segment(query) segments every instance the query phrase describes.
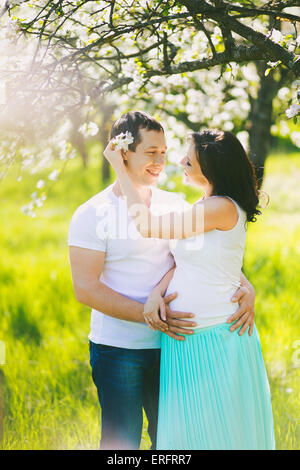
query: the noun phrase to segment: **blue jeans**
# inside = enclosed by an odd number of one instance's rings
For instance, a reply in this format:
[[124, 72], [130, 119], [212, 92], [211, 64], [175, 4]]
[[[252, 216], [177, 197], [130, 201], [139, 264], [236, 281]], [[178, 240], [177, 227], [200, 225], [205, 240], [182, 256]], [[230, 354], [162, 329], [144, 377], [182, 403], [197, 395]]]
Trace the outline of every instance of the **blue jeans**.
[[128, 349], [97, 344], [90, 341], [90, 362], [92, 370], [92, 378], [97, 388], [99, 400], [102, 412], [101, 417], [101, 436], [100, 449], [139, 449], [140, 445], [143, 423], [143, 407], [148, 420], [148, 431], [152, 444], [151, 450], [156, 448], [156, 441], [158, 412], [160, 357], [160, 349]]

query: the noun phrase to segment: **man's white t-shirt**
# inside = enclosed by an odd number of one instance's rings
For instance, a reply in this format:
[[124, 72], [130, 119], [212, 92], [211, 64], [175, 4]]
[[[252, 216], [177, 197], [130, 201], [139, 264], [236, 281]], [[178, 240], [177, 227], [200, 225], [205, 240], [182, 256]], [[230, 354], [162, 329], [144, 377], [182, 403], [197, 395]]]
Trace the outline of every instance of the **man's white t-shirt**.
[[[105, 189], [78, 207], [73, 216], [70, 223], [68, 245], [105, 252], [105, 262], [103, 271], [100, 277], [101, 282], [120, 294], [139, 302], [145, 303], [149, 294], [160, 280], [174, 266], [174, 260], [169, 248], [169, 241], [152, 238], [143, 238], [137, 229], [135, 224], [128, 212], [126, 201], [122, 198], [116, 196], [112, 190], [113, 183]], [[160, 348], [161, 333], [157, 331], [153, 332], [146, 324], [117, 319], [92, 308], [89, 339], [95, 343], [131, 349], [145, 349]], [[188, 203], [179, 195], [159, 189], [151, 186], [152, 195], [151, 200], [151, 211], [156, 215], [172, 211], [181, 211], [189, 207]]]

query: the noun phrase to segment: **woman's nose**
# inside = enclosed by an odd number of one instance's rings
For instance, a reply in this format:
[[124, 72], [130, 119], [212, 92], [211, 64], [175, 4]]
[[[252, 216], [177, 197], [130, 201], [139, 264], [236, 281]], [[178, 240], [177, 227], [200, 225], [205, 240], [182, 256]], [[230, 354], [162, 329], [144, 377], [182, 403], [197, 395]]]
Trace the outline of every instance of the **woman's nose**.
[[180, 161], [180, 165], [184, 166], [185, 164], [185, 157]]

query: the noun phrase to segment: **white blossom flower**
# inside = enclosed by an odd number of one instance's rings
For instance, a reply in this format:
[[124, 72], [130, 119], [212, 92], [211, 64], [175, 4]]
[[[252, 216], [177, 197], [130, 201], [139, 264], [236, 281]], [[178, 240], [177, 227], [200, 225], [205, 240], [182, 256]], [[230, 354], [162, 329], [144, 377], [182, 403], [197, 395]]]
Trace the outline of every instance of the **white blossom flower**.
[[278, 96], [280, 100], [282, 100], [286, 99], [286, 98], [290, 92], [289, 88], [285, 87], [282, 87], [278, 92]]
[[115, 144], [115, 150], [122, 150], [126, 151], [128, 150], [128, 146], [134, 142], [134, 139], [131, 133], [127, 131], [126, 130], [126, 134], [122, 133], [118, 135], [113, 139], [113, 143]]
[[35, 201], [36, 207], [42, 207], [43, 205], [42, 199], [41, 198], [37, 198]]
[[28, 204], [21, 207], [21, 212], [25, 215], [27, 215], [34, 218], [36, 215], [33, 210], [33, 204], [32, 202]]
[[44, 180], [39, 180], [36, 185], [37, 188], [40, 189], [45, 185], [45, 184]]
[[267, 64], [268, 65], [272, 68], [274, 68], [281, 63], [281, 61], [277, 61], [273, 62], [272, 61], [268, 61]]
[[16, 39], [17, 32], [19, 31], [18, 19], [14, 19], [8, 18], [6, 23], [5, 37], [8, 41], [12, 41]]
[[48, 179], [54, 181], [56, 180], [59, 174], [59, 171], [56, 169], [54, 170], [49, 174]]
[[234, 126], [233, 122], [228, 120], [229, 121], [225, 121], [223, 125], [223, 130], [226, 131], [232, 131], [234, 127]]
[[292, 132], [290, 137], [291, 137], [292, 142], [299, 148], [300, 148], [300, 132], [293, 131], [295, 132]]
[[79, 128], [78, 130], [83, 136], [87, 138], [87, 137], [96, 135], [98, 133], [99, 129], [96, 123], [91, 121], [92, 122], [82, 124]]
[[76, 150], [73, 148], [71, 143], [66, 141], [67, 140], [63, 140], [58, 144], [59, 152], [59, 159], [62, 160], [72, 159], [76, 157]]
[[286, 121], [285, 120], [281, 120], [279, 123], [279, 134], [284, 137], [289, 135], [290, 131], [289, 127]]
[[300, 105], [294, 104], [292, 104], [285, 112], [287, 117], [290, 118], [292, 118], [298, 115], [300, 111]]
[[280, 43], [284, 38], [284, 37], [280, 31], [275, 29], [274, 30], [273, 28], [272, 33], [270, 37], [271, 40], [276, 43]]
[[21, 212], [26, 215], [28, 214], [28, 209], [27, 205], [25, 205], [21, 207]]

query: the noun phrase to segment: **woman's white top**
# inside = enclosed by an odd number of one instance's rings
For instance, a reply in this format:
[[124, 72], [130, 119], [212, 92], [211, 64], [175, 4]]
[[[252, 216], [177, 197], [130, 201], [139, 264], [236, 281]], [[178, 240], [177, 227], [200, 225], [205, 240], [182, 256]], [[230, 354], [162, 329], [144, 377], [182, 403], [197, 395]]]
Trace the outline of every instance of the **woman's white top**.
[[176, 263], [174, 275], [168, 287], [166, 295], [176, 291], [179, 295], [170, 304], [171, 310], [190, 312], [195, 314], [196, 328], [201, 328], [225, 322], [238, 308], [238, 304], [231, 301], [231, 297], [240, 285], [241, 267], [242, 269], [246, 237], [246, 212], [230, 197], [238, 211], [238, 221], [232, 229], [227, 231], [215, 229], [204, 233], [192, 238], [170, 241], [170, 248]]

